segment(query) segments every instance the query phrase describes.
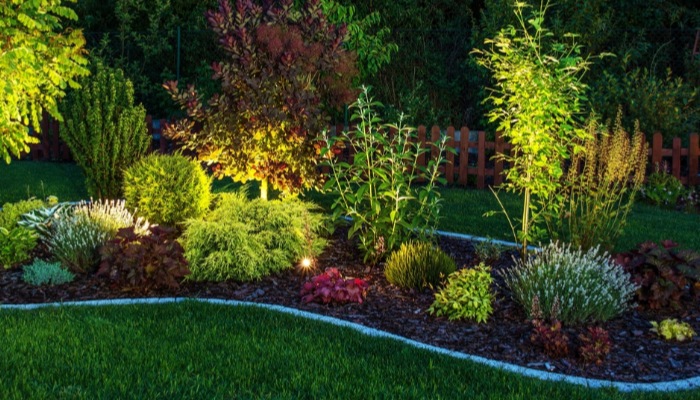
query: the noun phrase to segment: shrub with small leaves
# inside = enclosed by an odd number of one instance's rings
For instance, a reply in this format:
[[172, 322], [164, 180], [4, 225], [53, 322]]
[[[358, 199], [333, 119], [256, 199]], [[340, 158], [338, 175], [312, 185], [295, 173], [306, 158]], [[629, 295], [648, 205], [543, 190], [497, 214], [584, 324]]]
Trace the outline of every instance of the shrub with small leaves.
[[144, 288], [165, 286], [176, 289], [180, 288], [178, 280], [192, 273], [188, 268], [189, 263], [185, 260], [183, 247], [172, 237], [176, 230], [171, 228], [159, 226], [151, 226], [146, 234], [140, 235], [133, 226], [119, 230], [115, 239], [111, 240], [100, 249], [101, 263], [97, 275], [107, 275], [112, 280], [124, 286]]
[[548, 325], [545, 321], [540, 306], [538, 295], [534, 295], [531, 312], [532, 317], [531, 321], [534, 327], [533, 332], [530, 338], [531, 342], [536, 345], [542, 347], [547, 355], [554, 358], [560, 358], [568, 355], [568, 345], [569, 337], [563, 332], [561, 322], [559, 319], [559, 301], [558, 297], [554, 297], [554, 302], [549, 316], [550, 322]]
[[29, 252], [37, 246], [37, 238], [34, 233], [22, 227], [16, 227], [9, 230], [0, 226], [0, 264], [5, 268], [10, 268], [14, 264], [21, 262], [29, 258]]
[[684, 322], [679, 322], [675, 319], [665, 319], [660, 324], [654, 321], [650, 321], [653, 327], [650, 331], [662, 337], [666, 340], [674, 340], [678, 342], [683, 342], [687, 340], [692, 340], [692, 336], [696, 336], [695, 332], [689, 324]]
[[492, 239], [488, 237], [488, 240], [475, 242], [474, 245], [475, 254], [477, 258], [480, 262], [487, 263], [492, 263], [497, 261], [500, 257], [503, 250], [503, 246], [497, 243]]
[[26, 200], [13, 203], [5, 203], [0, 211], [0, 227], [10, 230], [16, 227], [21, 218], [21, 215], [45, 206], [44, 202], [40, 200]]
[[24, 266], [24, 273], [22, 277], [25, 282], [35, 286], [39, 286], [47, 284], [52, 285], [58, 285], [70, 282], [75, 278], [76, 275], [60, 267], [60, 263], [50, 263], [43, 260], [37, 259], [30, 265]]
[[435, 301], [428, 310], [432, 314], [447, 316], [450, 321], [463, 318], [476, 320], [479, 324], [486, 321], [492, 312], [492, 303], [494, 296], [491, 287], [493, 280], [490, 267], [486, 267], [483, 263], [471, 269], [462, 269], [451, 274], [445, 287], [439, 292], [435, 294]]
[[327, 304], [332, 302], [342, 304], [350, 302], [362, 303], [363, 298], [369, 285], [363, 279], [343, 279], [339, 271], [335, 268], [327, 268], [324, 273], [313, 278], [311, 281], [304, 284], [301, 291], [302, 301], [307, 303], [314, 302], [319, 302]]
[[610, 353], [611, 343], [608, 332], [602, 328], [598, 327], [594, 327], [592, 328], [588, 328], [588, 332], [586, 335], [582, 334], [579, 337], [583, 344], [580, 350], [582, 359], [583, 359], [584, 363], [589, 364], [593, 363], [597, 365], [602, 364], [604, 358]]
[[649, 176], [646, 184], [641, 191], [642, 197], [649, 203], [659, 207], [675, 208], [678, 199], [683, 192], [684, 187], [680, 180], [668, 172], [668, 166], [665, 162], [662, 166], [656, 165], [656, 169], [654, 173]]
[[420, 242], [408, 242], [401, 245], [399, 249], [393, 252], [386, 263], [385, 271], [385, 275], [389, 283], [402, 287], [421, 289], [426, 286], [435, 286], [439, 285], [442, 279], [456, 270], [455, 262], [439, 248], [430, 243]]
[[191, 160], [180, 154], [168, 155], [153, 154], [143, 158], [125, 171], [124, 192], [127, 208], [136, 215], [144, 218], [152, 223], [175, 226], [191, 218], [201, 218], [209, 211], [211, 200], [211, 180], [197, 161]]

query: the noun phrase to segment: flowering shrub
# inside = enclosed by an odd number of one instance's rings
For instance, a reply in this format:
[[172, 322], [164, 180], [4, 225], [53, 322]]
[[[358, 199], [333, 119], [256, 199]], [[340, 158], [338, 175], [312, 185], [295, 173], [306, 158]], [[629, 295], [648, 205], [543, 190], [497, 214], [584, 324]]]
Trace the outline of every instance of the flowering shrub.
[[650, 331], [662, 337], [666, 340], [673, 340], [681, 342], [692, 339], [696, 334], [690, 325], [684, 322], [679, 322], [675, 319], [665, 319], [660, 324], [654, 321], [651, 322], [653, 327]]
[[698, 192], [698, 189], [692, 188], [688, 188], [690, 189], [684, 190], [679, 199], [680, 206], [685, 213], [694, 214], [700, 212], [700, 192]]
[[538, 297], [536, 295], [533, 299], [531, 313], [532, 317], [531, 321], [534, 327], [533, 332], [530, 338], [531, 342], [536, 345], [541, 346], [550, 357], [559, 358], [568, 355], [568, 344], [569, 338], [562, 330], [562, 325], [559, 319], [559, 299], [555, 296], [549, 317], [551, 323], [547, 324], [544, 320]]
[[491, 287], [493, 280], [489, 269], [483, 263], [471, 269], [462, 269], [451, 274], [446, 285], [440, 292], [435, 294], [435, 301], [428, 310], [432, 314], [448, 316], [449, 321], [463, 318], [472, 319], [479, 323], [485, 322], [492, 312], [492, 303], [494, 296]]
[[152, 286], [165, 286], [176, 289], [180, 288], [177, 280], [191, 273], [188, 267], [188, 263], [183, 256], [184, 251], [179, 242], [171, 238], [175, 230], [167, 227], [155, 226], [149, 228], [147, 234], [139, 235], [134, 227], [120, 229], [115, 239], [111, 240], [100, 249], [101, 263], [97, 275], [108, 275], [110, 279], [124, 286], [148, 288]]
[[429, 243], [413, 242], [409, 242], [401, 245], [399, 249], [392, 253], [387, 261], [384, 272], [389, 283], [399, 286], [420, 289], [428, 285], [435, 286], [439, 285], [441, 280], [456, 270], [455, 262], [439, 248]]
[[614, 317], [631, 308], [630, 302], [637, 287], [631, 281], [630, 275], [620, 266], [610, 260], [607, 253], [600, 254], [597, 247], [585, 252], [554, 242], [538, 251], [526, 263], [516, 260], [516, 265], [504, 274], [506, 285], [511, 290], [515, 300], [528, 310], [532, 310], [534, 297], [538, 297], [540, 306], [544, 312], [551, 313], [556, 299], [560, 302], [559, 316], [564, 323], [580, 323], [588, 320], [603, 321]]
[[35, 286], [40, 286], [45, 284], [58, 285], [70, 282], [75, 278], [76, 275], [60, 267], [60, 263], [49, 263], [45, 261], [37, 259], [30, 265], [25, 266], [22, 278], [25, 282]]
[[676, 309], [680, 307], [680, 298], [687, 293], [696, 299], [700, 294], [700, 254], [690, 250], [679, 250], [680, 245], [670, 240], [663, 240], [660, 246], [653, 242], [645, 242], [638, 245], [636, 249], [616, 255], [615, 262], [627, 269], [638, 288], [636, 292], [638, 300], [642, 305], [647, 305], [652, 309], [670, 306]]
[[113, 237], [111, 231], [98, 221], [91, 219], [89, 213], [74, 213], [69, 209], [64, 209], [53, 217], [51, 222], [50, 235], [47, 241], [49, 249], [62, 266], [75, 273], [85, 273], [94, 267], [99, 260], [98, 248]]
[[98, 224], [114, 238], [120, 229], [132, 226], [134, 226], [138, 233], [143, 233], [147, 232], [150, 224], [141, 217], [135, 220], [133, 216], [125, 206], [125, 201], [121, 200], [100, 200], [90, 202], [92, 203], [81, 202], [72, 210], [76, 214], [84, 214], [88, 215], [90, 219]]
[[683, 186], [680, 180], [668, 172], [668, 165], [664, 162], [663, 166], [656, 165], [656, 171], [648, 177], [647, 184], [642, 188], [641, 193], [642, 197], [648, 202], [658, 207], [675, 207], [679, 197], [683, 192]]
[[602, 328], [598, 327], [588, 328], [588, 334], [579, 336], [583, 344], [580, 350], [584, 363], [590, 364], [591, 363], [598, 365], [602, 364], [604, 358], [610, 353], [611, 343], [608, 332]]
[[365, 296], [366, 290], [369, 286], [364, 280], [358, 278], [344, 280], [337, 268], [327, 268], [324, 273], [313, 278], [311, 281], [304, 284], [301, 291], [302, 299], [305, 303], [314, 302], [321, 302], [325, 304], [333, 302], [344, 304], [342, 303], [353, 302], [362, 303], [362, 298]]
[[492, 239], [488, 237], [488, 240], [475, 242], [474, 245], [475, 254], [477, 258], [480, 262], [487, 263], [492, 263], [498, 261], [500, 257], [503, 250], [503, 246], [497, 243]]

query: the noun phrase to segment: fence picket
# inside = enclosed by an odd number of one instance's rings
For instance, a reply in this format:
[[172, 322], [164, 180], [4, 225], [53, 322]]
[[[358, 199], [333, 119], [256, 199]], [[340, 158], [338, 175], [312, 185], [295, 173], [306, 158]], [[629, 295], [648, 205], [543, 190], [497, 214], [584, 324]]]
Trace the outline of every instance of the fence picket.
[[[448, 185], [449, 184], [454, 182], [454, 154], [447, 150], [446, 155], [447, 164], [446, 162], [445, 167], [445, 174]], [[447, 145], [449, 147], [454, 148], [455, 144], [454, 136], [455, 130], [453, 126], [447, 127], [447, 134], [448, 138]]]
[[480, 130], [478, 133], [478, 150], [477, 173], [477, 189], [485, 189], [485, 169], [486, 155], [485, 151], [486, 147], [485, 132]]
[[468, 165], [469, 143], [468, 139], [469, 137], [469, 127], [462, 127], [460, 131], [460, 150], [459, 154], [460, 158], [459, 175], [459, 183], [465, 186], [468, 182]]
[[699, 185], [700, 183], [700, 177], [697, 175], [700, 173], [699, 169], [700, 147], [700, 136], [696, 133], [690, 134], [689, 149], [689, 179], [688, 184], [692, 186]]

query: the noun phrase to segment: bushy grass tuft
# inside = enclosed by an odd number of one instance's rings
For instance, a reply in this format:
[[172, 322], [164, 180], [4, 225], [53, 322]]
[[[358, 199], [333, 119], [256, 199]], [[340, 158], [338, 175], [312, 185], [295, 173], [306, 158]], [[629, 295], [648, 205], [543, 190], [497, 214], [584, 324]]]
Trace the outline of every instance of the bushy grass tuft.
[[248, 200], [245, 189], [236, 193], [222, 195], [217, 208], [211, 212], [202, 220], [188, 220], [182, 240], [186, 251], [185, 256], [190, 263], [192, 274], [190, 279], [220, 281], [230, 279], [241, 281], [257, 280], [269, 274], [290, 268], [301, 259], [318, 255], [327, 244], [326, 240], [318, 236], [323, 232], [328, 219], [318, 212], [315, 205], [295, 199], [265, 201], [261, 199]]
[[392, 253], [387, 261], [385, 268], [385, 276], [390, 283], [401, 287], [420, 289], [429, 285], [438, 286], [443, 279], [456, 270], [456, 264], [450, 257], [437, 247], [429, 243], [419, 242], [409, 242], [401, 245], [400, 248]]

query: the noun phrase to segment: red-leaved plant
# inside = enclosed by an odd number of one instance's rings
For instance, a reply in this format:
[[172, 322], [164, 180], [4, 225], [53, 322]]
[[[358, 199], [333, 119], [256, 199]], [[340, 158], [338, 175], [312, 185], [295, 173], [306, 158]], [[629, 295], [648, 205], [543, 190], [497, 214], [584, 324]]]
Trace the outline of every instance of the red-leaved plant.
[[585, 364], [589, 364], [594, 363], [598, 365], [602, 364], [604, 358], [610, 353], [611, 343], [608, 332], [602, 328], [598, 327], [594, 327], [592, 328], [588, 328], [588, 334], [584, 335], [582, 334], [578, 336], [582, 341], [583, 345], [580, 349], [581, 356]]
[[343, 304], [349, 302], [353, 302], [362, 303], [362, 298], [365, 296], [366, 290], [369, 286], [368, 283], [361, 279], [343, 279], [339, 271], [335, 268], [327, 268], [325, 272], [311, 279], [311, 281], [304, 284], [301, 291], [302, 299], [305, 303], [314, 302], [321, 302], [325, 304], [333, 302]]
[[183, 256], [184, 250], [177, 240], [171, 239], [175, 229], [159, 226], [152, 226], [147, 234], [143, 235], [136, 234], [134, 227], [124, 228], [119, 230], [115, 239], [108, 242], [100, 249], [101, 261], [100, 268], [97, 275], [107, 275], [117, 283], [124, 286], [145, 288], [165, 286], [175, 289], [179, 288], [178, 280], [192, 273], [188, 268], [188, 263]]
[[560, 358], [568, 355], [568, 336], [562, 330], [561, 321], [558, 320], [560, 306], [558, 297], [555, 297], [550, 316], [551, 324], [545, 323], [539, 304], [539, 299], [536, 294], [533, 299], [532, 308], [532, 322], [534, 329], [530, 339], [533, 344], [543, 347], [547, 355], [554, 358]]

